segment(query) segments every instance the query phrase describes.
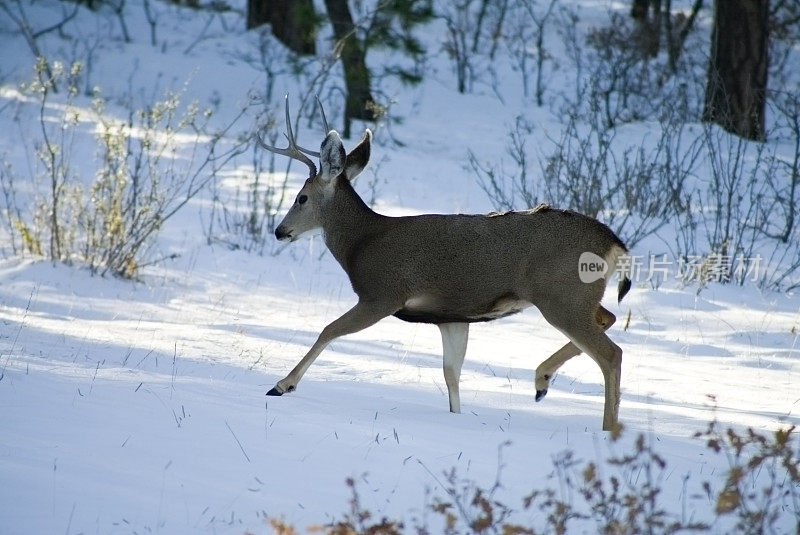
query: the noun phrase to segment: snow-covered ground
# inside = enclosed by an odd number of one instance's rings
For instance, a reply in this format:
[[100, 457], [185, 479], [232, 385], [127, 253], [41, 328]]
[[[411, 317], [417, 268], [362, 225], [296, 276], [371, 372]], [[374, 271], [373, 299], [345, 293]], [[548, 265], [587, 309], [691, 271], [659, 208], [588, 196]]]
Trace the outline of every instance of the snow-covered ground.
[[[716, 416], [723, 425], [768, 430], [800, 422], [800, 297], [795, 293], [761, 293], [755, 285], [684, 287], [676, 280], [654, 286], [641, 280], [620, 305], [609, 292], [606, 305], [619, 319], [609, 334], [624, 350], [620, 417], [627, 430], [618, 444], [601, 431], [603, 392], [600, 370], [584, 355], [565, 364], [542, 403], [534, 404], [533, 375], [537, 365], [566, 341], [535, 310], [473, 327], [461, 381], [462, 415], [449, 414], [441, 363], [441, 344], [437, 328], [390, 319], [332, 344], [307, 373], [296, 392], [277, 399], [263, 395], [296, 364], [323, 327], [356, 302], [346, 277], [318, 238], [293, 244], [274, 255], [258, 255], [207, 243], [203, 230], [211, 194], [201, 194], [167, 225], [154, 248], [181, 257], [145, 268], [136, 282], [92, 275], [87, 268], [7, 255], [0, 259], [0, 533], [235, 533], [268, 531], [267, 518], [281, 518], [300, 527], [328, 522], [348, 509], [346, 478], [355, 478], [362, 505], [377, 517], [425, 519], [431, 495], [444, 496], [442, 473], [454, 468], [460, 477], [490, 487], [500, 469], [503, 500], [514, 506], [532, 489], [554, 484], [552, 457], [569, 448], [580, 459], [601, 463], [613, 452], [624, 451], [640, 431], [646, 433], [670, 465], [663, 484], [667, 504], [686, 500], [683, 477], [689, 473], [692, 493], [728, 464], [691, 436]], [[373, 167], [380, 160], [376, 207], [385, 214], [481, 212], [492, 208], [465, 164], [468, 147], [481, 156], [502, 153], [508, 127], [519, 112], [519, 97], [500, 102], [489, 89], [459, 96], [445, 64], [434, 64], [424, 85], [398, 95], [398, 109], [406, 120], [391, 130], [406, 146], [386, 142], [373, 147]], [[185, 52], [206, 23], [192, 11], [159, 4], [161, 49], [151, 47], [141, 4], [126, 7], [134, 43], [104, 42], [94, 61], [91, 81], [109, 95], [132, 88], [135, 95], [151, 95], [156, 88], [187, 84], [187, 93], [203, 102], [218, 96], [224, 116], [263, 82], [258, 72], [238, 61], [253, 39], [240, 31], [241, 15], [227, 14], [228, 33], [218, 19], [207, 37]], [[2, 20], [0, 127], [0, 154], [20, 168], [31, 158], [37, 109], [18, 101], [15, 84], [31, 78], [32, 57], [23, 39]], [[82, 9], [71, 32], [113, 32], [113, 17], [98, 18]], [[60, 2], [48, 1], [29, 6], [31, 19], [42, 24], [61, 15]], [[549, 111], [532, 109], [528, 118], [556, 139], [560, 123]], [[697, 520], [711, 519], [710, 503], [694, 496], [687, 505]], [[55, 31], [42, 40], [54, 55], [70, 48]], [[291, 198], [304, 177], [299, 167], [292, 176]], [[789, 513], [778, 527], [789, 533], [796, 521]], [[300, 144], [314, 145], [314, 132], [303, 130]], [[520, 508], [519, 522], [536, 515]], [[299, 91], [286, 75], [286, 91]]]

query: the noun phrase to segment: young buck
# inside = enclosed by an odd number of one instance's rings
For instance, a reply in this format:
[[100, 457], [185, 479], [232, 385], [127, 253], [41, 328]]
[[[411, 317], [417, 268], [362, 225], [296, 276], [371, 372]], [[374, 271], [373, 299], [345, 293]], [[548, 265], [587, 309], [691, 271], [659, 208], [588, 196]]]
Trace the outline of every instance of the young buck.
[[[607, 282], [621, 256], [628, 252], [624, 244], [607, 226], [587, 216], [542, 205], [530, 210], [486, 215], [428, 215], [390, 218], [370, 210], [350, 183], [365, 167], [370, 155], [371, 133], [368, 129], [356, 147], [347, 155], [337, 131], [329, 130], [322, 111], [326, 136], [318, 153], [297, 146], [291, 127], [287, 95], [286, 107], [287, 149], [271, 147], [257, 136], [262, 148], [306, 163], [311, 173], [275, 233], [278, 239], [293, 241], [308, 231], [322, 229], [325, 244], [347, 274], [359, 301], [354, 307], [324, 328], [315, 343], [291, 372], [266, 394], [276, 396], [295, 390], [300, 379], [321, 352], [333, 339], [362, 330], [391, 315], [408, 322], [430, 323], [439, 326], [443, 344], [443, 368], [451, 412], [460, 413], [459, 378], [465, 354], [470, 323], [497, 319], [536, 305], [546, 320], [571, 340], [538, 367], [535, 375], [536, 402], [544, 397], [554, 373], [569, 359], [585, 351], [598, 365], [603, 373], [605, 392], [603, 430], [617, 429], [622, 350], [604, 333], [615, 321], [615, 316], [599, 304]], [[627, 276], [621, 276], [617, 298], [621, 300], [631, 286]], [[598, 272], [587, 276], [580, 269], [587, 266], [586, 254]], [[319, 157], [320, 172], [306, 154]]]

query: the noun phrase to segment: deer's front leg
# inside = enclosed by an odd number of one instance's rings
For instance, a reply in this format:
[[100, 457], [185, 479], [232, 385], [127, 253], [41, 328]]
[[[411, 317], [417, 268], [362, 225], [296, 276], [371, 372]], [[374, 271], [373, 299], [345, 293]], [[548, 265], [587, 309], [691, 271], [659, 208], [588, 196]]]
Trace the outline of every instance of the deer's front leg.
[[307, 353], [289, 374], [266, 394], [272, 396], [279, 396], [285, 393], [294, 391], [302, 376], [326, 346], [337, 338], [360, 331], [374, 324], [381, 319], [395, 312], [399, 308], [380, 303], [359, 301], [354, 307], [324, 328], [314, 344]]

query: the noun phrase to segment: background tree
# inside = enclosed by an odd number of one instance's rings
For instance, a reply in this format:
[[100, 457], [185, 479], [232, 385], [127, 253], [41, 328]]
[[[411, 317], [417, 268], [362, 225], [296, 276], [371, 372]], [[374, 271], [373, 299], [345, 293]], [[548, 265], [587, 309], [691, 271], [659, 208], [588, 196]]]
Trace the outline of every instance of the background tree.
[[375, 119], [374, 108], [374, 100], [370, 91], [370, 73], [366, 65], [366, 48], [363, 41], [359, 38], [347, 0], [325, 0], [325, 4], [339, 50], [344, 72], [346, 92], [347, 92], [345, 108], [343, 137], [350, 138], [351, 119], [371, 120]]
[[[431, 0], [396, 0], [367, 5], [362, 2], [354, 2], [352, 6], [345, 0], [325, 0], [324, 4], [333, 30], [334, 54], [342, 63], [344, 76], [345, 100], [343, 137], [350, 137], [352, 119], [370, 121], [379, 119], [386, 112], [386, 106], [376, 102], [373, 85], [375, 76], [379, 81], [388, 76], [410, 84], [419, 83], [422, 79], [422, 63], [425, 53], [424, 47], [413, 35], [414, 26], [431, 19], [433, 15]], [[314, 10], [313, 0], [247, 0], [247, 25], [248, 29], [270, 22], [272, 33], [291, 50], [302, 55], [314, 55], [316, 32], [323, 19]], [[412, 60], [413, 64], [410, 68], [391, 59], [385, 60], [371, 73], [365, 59], [370, 48], [386, 48]]]
[[643, 48], [643, 54], [654, 59], [662, 48], [666, 49], [671, 74], [676, 74], [678, 66], [678, 60], [683, 50], [684, 43], [694, 27], [695, 20], [703, 6], [703, 0], [693, 0], [691, 7], [687, 15], [683, 10], [673, 14], [672, 0], [633, 0], [630, 14], [637, 24], [639, 29], [637, 39]]
[[644, 48], [644, 53], [650, 57], [654, 57], [658, 54], [662, 25], [662, 4], [661, 0], [633, 0], [631, 11], [631, 16], [640, 26], [641, 31], [640, 39]]
[[316, 53], [316, 48], [315, 44], [317, 27], [320, 21], [314, 8], [312, 0], [247, 0], [247, 29], [251, 29], [267, 23], [271, 25], [272, 34], [291, 50], [302, 55], [312, 55]]
[[764, 116], [768, 71], [769, 1], [765, 0], [714, 0], [714, 16], [703, 120], [717, 123], [727, 130], [747, 139], [763, 141], [765, 137], [765, 120]]
[[[360, 2], [354, 3], [355, 12], [351, 11], [347, 0], [325, 0], [326, 7], [336, 41], [335, 47], [342, 61], [345, 79], [346, 99], [343, 136], [350, 137], [351, 120], [379, 120], [385, 112], [385, 106], [373, 98], [376, 94], [381, 98], [380, 89], [375, 87], [375, 81], [388, 77], [400, 80], [403, 84], [418, 84], [422, 79], [422, 65], [426, 51], [414, 34], [415, 27], [433, 18], [433, 12], [431, 0], [394, 0], [390, 2], [382, 2], [368, 9]], [[370, 70], [365, 62], [370, 49], [386, 49], [412, 61], [411, 67], [398, 60], [398, 55], [388, 54], [379, 66]]]
[[431, 0], [394, 0], [381, 3], [378, 8], [365, 16], [363, 25], [364, 41], [367, 51], [374, 48], [381, 48], [398, 53], [404, 58], [412, 60], [412, 66], [404, 65], [396, 61], [385, 61], [376, 73], [377, 77], [392, 76], [404, 83], [413, 85], [421, 82], [423, 75], [423, 65], [426, 54], [426, 50], [414, 33], [415, 27], [431, 20], [434, 15]]

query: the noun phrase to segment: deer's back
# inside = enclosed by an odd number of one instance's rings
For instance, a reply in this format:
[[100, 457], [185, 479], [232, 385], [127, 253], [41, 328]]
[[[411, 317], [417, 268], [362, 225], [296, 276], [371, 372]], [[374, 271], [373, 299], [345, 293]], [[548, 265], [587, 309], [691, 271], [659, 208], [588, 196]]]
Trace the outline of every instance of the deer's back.
[[[591, 218], [572, 212], [543, 207], [528, 211], [491, 215], [428, 215], [385, 219], [382, 230], [364, 241], [353, 253], [345, 267], [360, 298], [391, 296], [402, 308], [395, 314], [403, 320], [436, 323], [463, 321], [486, 321], [518, 312], [553, 292], [573, 287], [579, 282], [578, 264], [581, 253], [588, 251], [604, 258], [615, 245], [624, 248], [624, 244], [606, 226]], [[597, 293], [597, 285], [586, 285], [585, 290]]]

